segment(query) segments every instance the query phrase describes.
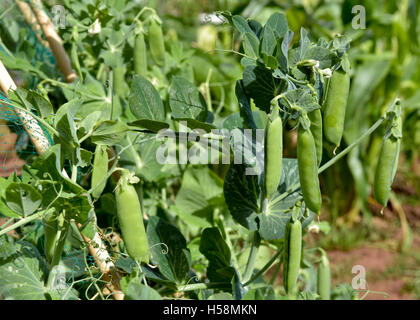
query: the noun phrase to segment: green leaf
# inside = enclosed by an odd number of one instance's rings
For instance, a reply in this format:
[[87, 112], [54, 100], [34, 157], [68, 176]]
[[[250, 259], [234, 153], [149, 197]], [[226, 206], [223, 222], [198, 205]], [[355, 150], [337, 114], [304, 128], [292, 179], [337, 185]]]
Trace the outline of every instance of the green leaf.
[[7, 188], [5, 194], [6, 202], [9, 208], [15, 212], [25, 217], [30, 215], [36, 211], [40, 206], [42, 201], [42, 197], [40, 193], [32, 186], [27, 184], [21, 183], [11, 183]]
[[0, 258], [0, 293], [5, 299], [26, 300], [45, 300], [45, 291], [44, 284], [45, 266], [37, 249], [30, 243], [24, 241], [20, 241], [15, 244], [15, 253], [7, 258]]
[[30, 103], [34, 106], [37, 111], [37, 112], [42, 118], [46, 118], [52, 115], [53, 113], [53, 109], [52, 105], [49, 100], [48, 100], [38, 92], [31, 90], [30, 90], [28, 95], [28, 99]]
[[152, 288], [143, 284], [140, 278], [135, 278], [131, 280], [130, 280], [124, 292], [125, 294], [125, 299], [128, 300], [162, 300], [162, 298], [158, 292]]
[[141, 119], [128, 123], [129, 126], [139, 128], [146, 129], [156, 133], [160, 130], [169, 128], [169, 124], [165, 122], [152, 120], [148, 119]]
[[281, 13], [275, 12], [269, 18], [266, 23], [264, 28], [268, 27], [272, 30], [276, 40], [280, 39], [278, 38], [283, 38], [286, 33], [288, 30], [288, 24], [287, 19], [285, 15]]
[[253, 58], [258, 58], [259, 54], [259, 39], [252, 33], [247, 32], [243, 35], [244, 37], [243, 43], [244, 45], [244, 51], [247, 56]]
[[182, 180], [181, 187], [176, 197], [175, 203], [176, 207], [186, 215], [193, 215], [194, 213], [201, 214], [207, 209], [213, 210], [212, 209], [214, 205], [223, 205], [223, 181], [212, 171], [208, 167], [202, 168], [190, 168], [185, 172]]
[[250, 98], [245, 92], [244, 84], [242, 80], [238, 80], [236, 83], [235, 89], [235, 93], [238, 100], [240, 112], [240, 116], [241, 116], [244, 122], [244, 128], [256, 128], [256, 126], [251, 109]]
[[207, 300], [234, 300], [232, 294], [224, 292], [218, 292], [220, 293], [216, 293], [207, 298]]
[[278, 89], [279, 85], [278, 80], [274, 78], [270, 70], [264, 67], [260, 66], [247, 66], [244, 71], [242, 83], [245, 91], [246, 95], [254, 100], [256, 106], [262, 110], [268, 113], [270, 110], [270, 102], [277, 94]]
[[190, 253], [186, 245], [186, 241], [183, 235], [179, 232], [177, 228], [155, 216], [152, 216], [148, 222], [147, 227], [147, 232], [150, 248], [152, 255], [151, 261], [159, 267], [160, 272], [168, 279], [179, 284], [182, 283], [188, 274], [191, 263]]
[[193, 119], [189, 118], [177, 118], [178, 121], [182, 121], [186, 122], [187, 127], [194, 130], [195, 129], [201, 129], [207, 132], [212, 132], [210, 131], [217, 128], [212, 124], [207, 123]]
[[5, 200], [5, 192], [7, 188], [12, 182], [11, 180], [6, 179], [2, 177], [0, 177], [0, 214], [9, 217], [19, 218], [20, 216], [15, 212], [8, 207]]
[[152, 84], [152, 83], [142, 76], [138, 75], [134, 75], [131, 87], [129, 98], [129, 106], [132, 113], [139, 119], [147, 119], [157, 121], [165, 121], [165, 109], [163, 103], [159, 94]]
[[236, 15], [232, 17], [232, 23], [241, 34], [242, 36], [246, 33], [254, 33], [252, 29], [250, 27], [248, 23], [243, 17], [239, 15]]
[[232, 164], [227, 172], [224, 184], [224, 194], [228, 208], [234, 219], [244, 227], [250, 230], [256, 230], [257, 228], [256, 217], [259, 210], [258, 202], [260, 190], [258, 182], [258, 177], [254, 175], [246, 175], [246, 166]]
[[209, 261], [209, 265], [207, 269], [207, 275], [210, 281], [217, 282], [230, 282], [235, 273], [233, 268], [230, 265], [231, 254], [230, 250], [228, 246], [222, 237], [218, 228], [214, 227], [215, 228], [206, 228], [203, 232], [201, 238], [199, 250], [207, 259]]
[[97, 144], [110, 145], [117, 143], [123, 138], [125, 134], [129, 129], [128, 125], [121, 121], [115, 120], [106, 120], [100, 122], [96, 124], [93, 130], [91, 137], [92, 142]]
[[275, 300], [275, 294], [273, 288], [269, 286], [264, 286], [266, 287], [262, 287], [254, 289], [249, 290], [242, 298], [242, 300]]
[[176, 119], [182, 118], [183, 119], [187, 118], [194, 119], [205, 122], [207, 118], [207, 107], [204, 98], [195, 86], [185, 79], [180, 77], [175, 76], [172, 80], [169, 97], [169, 103], [173, 117]]

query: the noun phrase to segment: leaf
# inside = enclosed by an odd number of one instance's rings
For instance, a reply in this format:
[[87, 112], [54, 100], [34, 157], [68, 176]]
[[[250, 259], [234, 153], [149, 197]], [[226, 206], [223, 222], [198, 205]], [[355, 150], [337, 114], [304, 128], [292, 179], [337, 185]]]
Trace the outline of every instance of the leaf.
[[284, 72], [288, 72], [289, 68], [289, 58], [288, 51], [290, 44], [293, 39], [294, 33], [291, 31], [289, 29], [280, 43], [280, 38], [277, 42], [277, 46], [276, 57], [279, 63], [280, 67]]
[[273, 55], [274, 51], [276, 47], [276, 39], [274, 33], [272, 29], [269, 25], [265, 25], [264, 28], [264, 33], [262, 41], [261, 52], [266, 54], [269, 55]]
[[165, 122], [152, 120], [148, 119], [140, 119], [135, 121], [128, 123], [129, 126], [138, 128], [137, 127], [146, 129], [156, 133], [160, 130], [169, 128], [169, 124]]
[[15, 253], [6, 258], [0, 258], [0, 293], [5, 299], [26, 300], [45, 300], [45, 293], [46, 291], [44, 287], [45, 266], [37, 249], [31, 244], [25, 241], [20, 241], [15, 244]]
[[249, 230], [256, 230], [257, 228], [256, 217], [259, 210], [258, 203], [260, 188], [258, 182], [258, 177], [254, 175], [246, 175], [246, 168], [244, 165], [232, 164], [227, 172], [224, 184], [224, 192], [225, 200], [231, 214], [236, 221]]
[[53, 108], [51, 103], [46, 98], [36, 91], [30, 90], [28, 95], [28, 99], [30, 103], [34, 106], [37, 111], [37, 112], [42, 118], [46, 118], [52, 115], [53, 113]]
[[264, 67], [260, 66], [247, 66], [244, 71], [242, 81], [245, 91], [246, 95], [254, 100], [256, 106], [262, 110], [268, 113], [270, 110], [270, 103], [273, 98], [277, 95], [278, 86], [279, 86], [278, 80], [274, 78], [270, 70]]
[[5, 200], [5, 191], [12, 181], [4, 178], [0, 176], [0, 214], [4, 216], [17, 218], [21, 217], [19, 215], [8, 207]]
[[273, 288], [269, 286], [264, 286], [266, 287], [262, 287], [249, 290], [242, 298], [242, 300], [275, 300], [275, 294]]
[[200, 121], [205, 122], [207, 118], [207, 109], [205, 101], [203, 97], [196, 87], [191, 84], [190, 82], [183, 78], [175, 76], [173, 77], [169, 95], [169, 103], [173, 117], [176, 119], [182, 118], [183, 119], [188, 118], [195, 119]]
[[244, 47], [244, 51], [247, 56], [253, 58], [258, 58], [259, 54], [259, 41], [257, 37], [252, 33], [247, 32], [243, 35], [244, 37], [243, 43]]
[[167, 279], [177, 283], [182, 283], [188, 273], [191, 263], [190, 253], [186, 245], [186, 240], [176, 227], [165, 222], [156, 216], [152, 216], [148, 222], [147, 227], [147, 234], [152, 257], [153, 264], [159, 266], [159, 270]]
[[216, 227], [204, 229], [201, 237], [199, 251], [206, 257], [209, 262], [209, 265], [207, 269], [207, 277], [213, 282], [230, 282], [234, 274], [234, 269], [230, 265], [231, 254], [230, 250], [228, 246], [222, 237], [218, 228]]
[[[308, 113], [317, 109], [321, 108], [318, 102], [316, 95], [313, 95], [306, 87], [303, 87], [289, 91], [285, 94], [285, 96], [293, 105], [303, 109], [304, 110]], [[286, 102], [284, 102], [284, 105], [286, 105]], [[282, 99], [279, 100], [283, 100], [283, 97]]]
[[158, 292], [152, 288], [143, 284], [141, 279], [138, 277], [133, 279], [129, 282], [127, 287], [124, 292], [125, 294], [125, 299], [128, 300], [162, 300], [162, 298]]
[[250, 99], [251, 98], [246, 95], [244, 85], [242, 80], [238, 80], [236, 83], [235, 90], [236, 96], [238, 100], [239, 105], [240, 113], [241, 116], [244, 121], [244, 128], [256, 128], [256, 126], [251, 109]]
[[220, 293], [216, 293], [207, 298], [207, 300], [234, 300], [231, 294], [230, 293], [222, 292], [218, 292]]
[[20, 183], [11, 183], [7, 188], [5, 194], [6, 202], [9, 208], [15, 212], [25, 217], [30, 215], [36, 211], [40, 206], [42, 201], [42, 197], [40, 193], [32, 186], [28, 184]]
[[161, 98], [158, 92], [154, 87], [151, 82], [142, 76], [138, 75], [134, 75], [128, 100], [130, 109], [134, 116], [135, 116], [139, 119], [145, 119], [164, 122], [165, 118], [165, 109]]
[[182, 121], [186, 122], [187, 127], [194, 130], [195, 129], [201, 129], [206, 131], [207, 132], [212, 132], [210, 131], [217, 128], [212, 124], [207, 123], [193, 119], [189, 118], [177, 118], [178, 121]]
[[115, 120], [105, 120], [97, 123], [93, 130], [91, 137], [92, 142], [97, 144], [110, 145], [117, 143], [124, 137], [124, 135], [129, 129], [128, 125], [121, 121]]
[[232, 23], [241, 34], [242, 36], [246, 33], [254, 33], [247, 22], [243, 17], [239, 15], [236, 15], [232, 17]]
[[207, 208], [211, 208], [215, 205], [221, 205], [224, 203], [223, 198], [223, 181], [212, 171], [206, 167], [204, 168], [190, 168], [185, 171], [182, 181], [180, 189], [176, 197], [175, 203], [176, 207], [186, 215], [190, 215], [201, 212]]
[[265, 27], [267, 27], [271, 29], [272, 30], [276, 40], [280, 39], [278, 38], [283, 38], [288, 30], [288, 24], [287, 19], [285, 15], [281, 13], [275, 12], [270, 16], [265, 25]]

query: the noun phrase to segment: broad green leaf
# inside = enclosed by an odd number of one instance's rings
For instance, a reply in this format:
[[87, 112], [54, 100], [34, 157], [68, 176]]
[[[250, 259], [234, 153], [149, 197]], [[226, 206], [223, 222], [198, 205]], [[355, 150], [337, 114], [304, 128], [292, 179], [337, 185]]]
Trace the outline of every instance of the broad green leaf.
[[266, 23], [264, 28], [268, 27], [272, 30], [276, 40], [277, 40], [284, 37], [284, 36], [288, 30], [288, 24], [287, 19], [285, 15], [281, 13], [275, 12], [269, 18]]
[[43, 118], [47, 118], [53, 114], [53, 109], [52, 105], [49, 100], [48, 100], [38, 92], [31, 90], [30, 90], [28, 95], [28, 99], [35, 108], [40, 116]]
[[127, 288], [125, 290], [125, 299], [128, 300], [162, 300], [162, 298], [158, 292], [152, 288], [143, 284], [141, 279], [137, 277], [137, 278], [132, 279], [128, 284]]
[[121, 121], [115, 120], [106, 120], [100, 122], [96, 124], [93, 130], [91, 137], [92, 142], [99, 144], [109, 145], [117, 143], [123, 138], [125, 134], [129, 129], [128, 125]]
[[8, 207], [5, 200], [5, 192], [7, 188], [7, 187], [13, 182], [9, 180], [2, 177], [0, 177], [0, 214], [9, 217], [19, 218], [20, 216], [15, 212]]
[[137, 127], [146, 129], [156, 133], [160, 130], [169, 128], [169, 124], [165, 122], [161, 121], [157, 121], [148, 119], [141, 119], [128, 123], [129, 126], [138, 128]]
[[211, 281], [216, 282], [230, 282], [234, 274], [234, 269], [230, 265], [231, 254], [230, 250], [228, 246], [222, 237], [218, 228], [214, 227], [215, 228], [207, 228], [202, 232], [199, 250], [205, 256], [209, 262], [207, 270], [207, 276]]
[[186, 241], [183, 235], [179, 232], [177, 228], [170, 224], [155, 216], [152, 216], [148, 222], [147, 227], [147, 234], [150, 248], [152, 255], [151, 261], [159, 267], [160, 272], [169, 280], [180, 284], [186, 279], [191, 263], [190, 253], [186, 246]]
[[129, 106], [132, 113], [139, 119], [145, 119], [157, 121], [165, 121], [165, 109], [163, 103], [159, 94], [152, 84], [152, 83], [142, 76], [138, 75], [134, 75], [133, 81], [132, 81], [130, 94], [129, 99]]
[[7, 188], [5, 193], [5, 197], [7, 205], [11, 209], [15, 212], [25, 217], [30, 215], [36, 211], [40, 206], [42, 201], [42, 197], [40, 193], [32, 186], [28, 184], [20, 183], [11, 183]]
[[37, 249], [31, 244], [24, 241], [15, 243], [15, 253], [6, 258], [0, 258], [0, 293], [5, 299], [24, 300], [46, 300], [45, 293], [46, 291], [44, 287], [45, 273], [45, 266]]
[[254, 175], [246, 175], [246, 166], [232, 164], [227, 172], [224, 184], [224, 196], [230, 212], [236, 221], [249, 230], [257, 230], [257, 224], [256, 220], [259, 209], [258, 202], [260, 190], [258, 182], [258, 177]]
[[239, 104], [240, 114], [244, 122], [244, 128], [256, 128], [255, 119], [254, 121], [252, 110], [251, 112], [251, 107], [250, 96], [247, 95], [245, 91], [244, 84], [242, 80], [238, 80], [236, 83], [235, 89], [235, 93]]
[[278, 91], [279, 84], [279, 80], [274, 78], [270, 70], [264, 67], [260, 66], [247, 66], [244, 71], [242, 82], [246, 95], [254, 100], [256, 106], [262, 110], [268, 113], [270, 110], [270, 103], [273, 98], [277, 95]]
[[260, 44], [258, 38], [252, 33], [247, 32], [243, 35], [244, 39], [244, 51], [247, 56], [253, 58], [258, 58], [259, 54], [259, 46]]
[[196, 87], [186, 80], [180, 77], [173, 77], [169, 96], [169, 104], [171, 109], [172, 115], [175, 119], [184, 119], [186, 118], [195, 119], [199, 121], [205, 122], [207, 118], [207, 107], [205, 101], [203, 97]]
[[206, 167], [202, 168], [190, 168], [185, 172], [182, 180], [181, 187], [176, 197], [175, 203], [176, 207], [186, 215], [191, 215], [195, 213], [202, 214], [207, 209], [211, 211], [214, 205], [223, 205], [223, 181], [212, 171]]

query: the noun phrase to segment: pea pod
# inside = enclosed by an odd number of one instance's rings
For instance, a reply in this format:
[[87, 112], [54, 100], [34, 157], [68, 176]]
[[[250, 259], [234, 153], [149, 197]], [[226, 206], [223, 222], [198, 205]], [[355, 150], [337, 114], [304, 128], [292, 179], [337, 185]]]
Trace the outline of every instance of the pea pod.
[[285, 233], [285, 237], [283, 259], [283, 283], [286, 293], [288, 293], [292, 291], [296, 284], [300, 269], [301, 258], [302, 238], [302, 228], [301, 224], [299, 220], [287, 222]]
[[115, 190], [117, 213], [118, 219], [126, 249], [129, 255], [138, 262], [149, 262], [149, 257], [150, 253], [147, 238], [143, 221], [143, 216], [139, 199], [136, 191], [132, 183], [136, 180], [128, 170], [124, 169], [118, 182]]
[[108, 159], [107, 146], [97, 145], [95, 151], [92, 173], [91, 188], [92, 186], [92, 196], [94, 199], [98, 199], [102, 193], [106, 185], [107, 181], [105, 177], [108, 171]]
[[149, 28], [149, 40], [150, 50], [152, 57], [156, 64], [160, 66], [164, 66], [165, 59], [164, 58], [165, 49], [164, 44], [163, 34], [161, 25], [154, 19], [151, 19], [150, 25]]
[[[395, 136], [391, 134], [391, 135], [383, 140], [379, 155], [378, 161], [376, 166], [374, 180], [374, 197], [382, 206], [386, 206], [389, 198], [389, 194], [391, 190], [391, 186], [395, 176], [398, 164], [398, 159], [400, 148], [400, 138]], [[400, 131], [401, 125], [401, 119], [399, 116], [396, 121], [396, 125]]]
[[317, 279], [317, 283], [318, 293], [320, 296], [322, 300], [330, 300], [330, 295], [331, 279], [329, 261], [327, 256], [324, 252], [321, 258], [321, 260], [318, 266]]
[[125, 66], [120, 66], [113, 69], [113, 85], [115, 94], [116, 94], [121, 97], [126, 97], [128, 92], [128, 88], [127, 85], [125, 81], [125, 76], [126, 70]]
[[42, 220], [44, 232], [44, 247], [45, 253], [48, 263], [52, 261], [57, 240], [58, 228], [57, 214], [55, 210], [51, 210], [44, 215]]
[[322, 199], [319, 185], [316, 147], [314, 139], [310, 130], [305, 130], [300, 124], [298, 131], [297, 148], [298, 166], [300, 183], [304, 201], [308, 208], [319, 215], [321, 211]]
[[324, 134], [327, 140], [337, 147], [339, 146], [343, 134], [345, 115], [350, 86], [350, 78], [349, 74], [340, 69], [333, 72], [329, 85], [327, 95], [324, 106], [323, 120]]
[[147, 71], [147, 56], [146, 45], [143, 32], [140, 31], [136, 36], [135, 40], [134, 51], [134, 69], [135, 73], [143, 76], [146, 77]]
[[314, 138], [316, 148], [317, 160], [317, 164], [319, 168], [319, 166], [322, 160], [323, 145], [322, 144], [323, 135], [322, 128], [322, 117], [320, 109], [318, 109], [313, 111], [308, 114], [308, 117], [311, 122], [310, 130]]
[[281, 117], [277, 116], [272, 122], [269, 120], [266, 130], [265, 145], [265, 169], [264, 176], [265, 184], [266, 196], [269, 197], [276, 191], [279, 184], [282, 172], [282, 167], [283, 145], [282, 139], [283, 129]]

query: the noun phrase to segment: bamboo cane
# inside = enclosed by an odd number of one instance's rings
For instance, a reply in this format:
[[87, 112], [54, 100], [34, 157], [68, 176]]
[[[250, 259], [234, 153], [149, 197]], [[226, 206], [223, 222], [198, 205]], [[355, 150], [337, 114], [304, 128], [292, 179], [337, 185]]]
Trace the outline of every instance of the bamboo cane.
[[76, 73], [73, 71], [69, 57], [66, 52], [63, 46], [61, 39], [55, 30], [54, 26], [52, 22], [44, 11], [42, 3], [40, 0], [31, 0], [30, 5], [41, 28], [48, 42], [59, 67], [64, 76], [66, 82], [70, 83], [74, 81], [77, 77]]
[[[30, 113], [20, 110], [13, 109], [14, 113], [16, 114], [23, 126], [25, 130], [28, 134], [38, 153], [40, 154], [46, 151], [50, 146], [49, 140], [45, 136], [43, 130], [36, 120], [32, 116]], [[0, 62], [0, 87], [3, 92], [7, 95], [9, 90], [16, 90], [16, 85], [1, 61]]]
[[38, 23], [36, 18], [33, 13], [30, 7], [25, 1], [19, 0], [15, 0], [15, 2], [22, 13], [24, 17], [26, 22], [30, 25], [35, 34], [37, 38], [42, 44], [45, 48], [50, 48], [49, 43], [41, 37], [40, 33], [41, 29]]

